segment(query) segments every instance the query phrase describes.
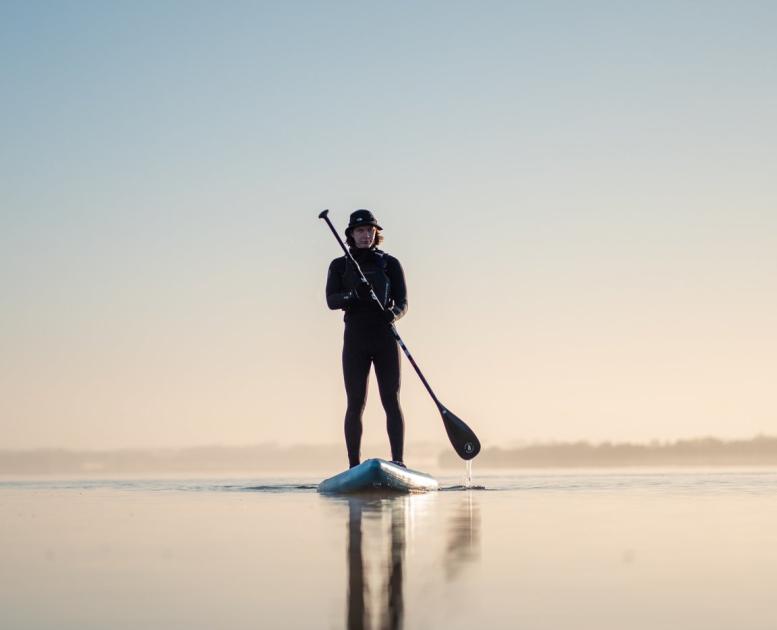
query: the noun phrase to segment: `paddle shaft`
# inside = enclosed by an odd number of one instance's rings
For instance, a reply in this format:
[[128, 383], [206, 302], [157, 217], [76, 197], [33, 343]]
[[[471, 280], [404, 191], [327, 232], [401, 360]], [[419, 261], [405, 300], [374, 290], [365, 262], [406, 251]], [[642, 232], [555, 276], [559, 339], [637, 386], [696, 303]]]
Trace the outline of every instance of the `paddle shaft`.
[[[418, 375], [426, 389], [442, 413], [445, 408], [436, 396], [407, 347], [401, 338], [395, 326], [391, 324], [391, 330], [393, 335]], [[328, 216], [328, 210], [324, 210], [318, 217], [324, 219], [347, 257], [354, 266], [361, 278], [363, 282], [369, 285], [369, 283], [357, 262], [340, 237]], [[371, 297], [382, 311], [386, 310], [371, 287], [370, 292]]]

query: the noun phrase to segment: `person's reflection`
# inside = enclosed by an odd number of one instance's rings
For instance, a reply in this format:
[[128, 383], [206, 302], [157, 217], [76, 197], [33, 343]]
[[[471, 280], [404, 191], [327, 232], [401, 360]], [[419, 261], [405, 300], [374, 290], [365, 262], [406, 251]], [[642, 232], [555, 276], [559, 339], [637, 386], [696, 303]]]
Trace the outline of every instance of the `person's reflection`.
[[[407, 512], [413, 500], [421, 498], [404, 496], [388, 499], [372, 499], [361, 497], [348, 497], [348, 534], [347, 557], [348, 561], [347, 628], [351, 630], [363, 630], [371, 628], [370, 596], [364, 557], [364, 545], [370, 542], [364, 535], [364, 516], [381, 518], [385, 514], [390, 515], [390, 541], [388, 562], [381, 562], [380, 566], [385, 588], [381, 589], [379, 603], [379, 621], [381, 630], [397, 630], [403, 627], [404, 615], [403, 583], [406, 550]], [[448, 524], [448, 533], [443, 562], [447, 581], [455, 580], [461, 569], [478, 558], [480, 539], [480, 519], [478, 506], [471, 492], [466, 492], [454, 505]], [[383, 529], [379, 541], [383, 542]], [[370, 526], [370, 534], [375, 533]]]
[[391, 516], [390, 559], [388, 568], [389, 572], [387, 587], [387, 606], [381, 610], [381, 627], [393, 630], [402, 627], [404, 609], [403, 594], [403, 570], [406, 540], [406, 527], [405, 510], [407, 498], [393, 500], [390, 504]]
[[368, 627], [369, 609], [366, 605], [367, 593], [367, 587], [364, 577], [364, 566], [362, 552], [362, 515], [364, 504], [360, 499], [349, 498], [348, 543], [347, 551], [348, 559], [348, 599], [347, 626], [348, 630], [361, 630]]
[[391, 515], [389, 560], [385, 565], [385, 589], [381, 589], [380, 625], [382, 629], [396, 630], [402, 627], [404, 610], [403, 593], [403, 580], [406, 527], [405, 529], [406, 497], [401, 497], [383, 500], [373, 500], [357, 497], [348, 498], [349, 509], [348, 532], [348, 603], [347, 626], [349, 630], [361, 630], [370, 628], [369, 586], [365, 577], [365, 566], [363, 552], [363, 517], [365, 513], [378, 515], [387, 512]]

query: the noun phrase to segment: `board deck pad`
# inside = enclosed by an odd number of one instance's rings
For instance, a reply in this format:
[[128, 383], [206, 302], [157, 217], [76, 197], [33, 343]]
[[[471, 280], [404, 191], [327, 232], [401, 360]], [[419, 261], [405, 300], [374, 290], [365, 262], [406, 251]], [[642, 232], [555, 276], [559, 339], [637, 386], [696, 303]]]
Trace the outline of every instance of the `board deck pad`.
[[438, 489], [438, 481], [426, 473], [401, 467], [388, 461], [376, 458], [366, 460], [357, 466], [336, 475], [321, 482], [318, 487], [318, 493], [352, 493], [376, 491], [390, 491], [407, 493], [432, 491]]

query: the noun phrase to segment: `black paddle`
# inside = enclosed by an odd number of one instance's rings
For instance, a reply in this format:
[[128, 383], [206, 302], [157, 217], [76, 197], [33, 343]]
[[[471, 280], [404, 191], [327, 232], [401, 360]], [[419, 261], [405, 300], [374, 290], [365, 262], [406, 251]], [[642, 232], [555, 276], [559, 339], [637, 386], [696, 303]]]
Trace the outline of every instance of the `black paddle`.
[[[397, 332], [396, 328], [392, 323], [391, 328], [393, 335], [417, 373], [426, 389], [439, 409], [449, 439], [454, 449], [463, 460], [470, 460], [477, 456], [481, 447], [479, 440], [467, 424], [446, 408], [437, 398], [408, 349]], [[328, 216], [329, 209], [322, 211], [319, 215], [319, 219], [324, 219], [347, 257], [360, 275], [363, 282], [369, 284], [358, 264], [342, 241]], [[386, 310], [371, 288], [371, 296], [381, 310]]]

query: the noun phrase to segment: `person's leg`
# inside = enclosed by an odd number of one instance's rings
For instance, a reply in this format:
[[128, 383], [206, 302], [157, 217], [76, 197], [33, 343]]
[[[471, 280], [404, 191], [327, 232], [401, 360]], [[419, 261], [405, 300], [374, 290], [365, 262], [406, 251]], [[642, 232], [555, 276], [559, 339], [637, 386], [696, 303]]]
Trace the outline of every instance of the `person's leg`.
[[344, 424], [344, 431], [350, 468], [360, 464], [360, 448], [362, 433], [362, 415], [365, 407], [371, 358], [360, 335], [346, 329], [342, 357], [343, 371], [347, 400], [347, 407]]
[[399, 400], [400, 382], [400, 349], [389, 328], [379, 336], [378, 347], [374, 357], [376, 375], [382, 404], [386, 413], [387, 430], [391, 447], [392, 460], [402, 462], [404, 445], [404, 420]]

